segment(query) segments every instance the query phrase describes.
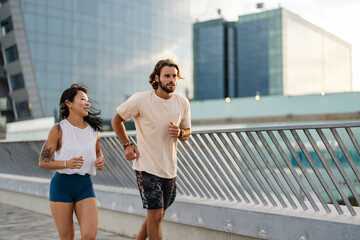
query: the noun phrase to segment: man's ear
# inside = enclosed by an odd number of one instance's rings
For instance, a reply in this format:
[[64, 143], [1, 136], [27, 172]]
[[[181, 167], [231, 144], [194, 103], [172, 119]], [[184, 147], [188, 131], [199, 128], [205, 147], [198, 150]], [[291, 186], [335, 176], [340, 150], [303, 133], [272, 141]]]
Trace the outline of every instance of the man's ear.
[[158, 82], [159, 82], [159, 76], [157, 75], [155, 75], [155, 81]]

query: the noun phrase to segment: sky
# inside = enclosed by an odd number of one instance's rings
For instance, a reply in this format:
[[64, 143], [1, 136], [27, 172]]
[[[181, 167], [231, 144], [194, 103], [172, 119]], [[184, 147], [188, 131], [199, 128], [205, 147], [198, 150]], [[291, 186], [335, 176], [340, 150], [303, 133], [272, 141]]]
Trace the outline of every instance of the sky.
[[360, 21], [360, 0], [262, 0], [202, 0], [198, 1], [190, 1], [197, 5], [192, 16], [196, 16], [196, 20], [202, 21], [219, 17], [216, 9], [221, 9], [222, 15], [226, 20], [236, 20], [237, 16], [247, 14], [258, 12], [256, 8], [256, 3], [264, 2], [264, 9], [269, 10], [277, 8], [280, 6], [287, 9], [308, 21], [318, 26], [351, 44], [352, 48], [352, 78], [354, 91], [360, 91], [360, 29], [359, 25]]

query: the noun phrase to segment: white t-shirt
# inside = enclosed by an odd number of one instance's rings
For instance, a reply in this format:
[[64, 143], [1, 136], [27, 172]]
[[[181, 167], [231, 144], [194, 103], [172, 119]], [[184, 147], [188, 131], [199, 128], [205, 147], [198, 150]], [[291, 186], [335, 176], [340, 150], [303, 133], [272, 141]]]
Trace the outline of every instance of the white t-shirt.
[[162, 178], [172, 178], [176, 177], [177, 169], [177, 138], [170, 137], [168, 130], [168, 126], [173, 122], [182, 129], [191, 128], [190, 107], [189, 101], [183, 96], [173, 93], [171, 99], [164, 99], [156, 95], [154, 91], [136, 93], [125, 102], [117, 107], [116, 111], [124, 120], [128, 120], [134, 117], [136, 127], [137, 139], [137, 147], [141, 157], [133, 161], [133, 169], [140, 171], [144, 171]]
[[68, 160], [75, 157], [82, 157], [84, 160], [83, 166], [79, 169], [66, 169], [56, 170], [60, 173], [69, 174], [69, 175], [73, 174], [86, 175], [84, 174], [96, 175], [96, 169], [95, 165], [96, 155], [96, 143], [98, 135], [98, 131], [94, 130], [87, 122], [87, 126], [85, 129], [81, 129], [72, 125], [65, 119], [60, 121], [60, 125], [62, 129], [62, 145], [60, 150], [55, 152], [54, 156], [55, 160], [63, 161]]

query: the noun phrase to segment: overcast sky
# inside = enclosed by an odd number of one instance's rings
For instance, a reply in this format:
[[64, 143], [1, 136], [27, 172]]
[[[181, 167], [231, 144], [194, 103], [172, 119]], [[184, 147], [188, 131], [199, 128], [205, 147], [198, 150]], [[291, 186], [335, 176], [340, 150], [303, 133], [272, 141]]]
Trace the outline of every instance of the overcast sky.
[[352, 45], [352, 78], [354, 91], [360, 91], [360, 26], [360, 0], [263, 0], [265, 1], [257, 0], [204, 0], [202, 1], [190, 1], [197, 6], [194, 14], [200, 21], [218, 17], [215, 9], [221, 9], [223, 17], [228, 20], [236, 20], [238, 15], [247, 14], [257, 12], [256, 3], [263, 2], [266, 10], [276, 9], [280, 6], [285, 8], [327, 31], [348, 42]]

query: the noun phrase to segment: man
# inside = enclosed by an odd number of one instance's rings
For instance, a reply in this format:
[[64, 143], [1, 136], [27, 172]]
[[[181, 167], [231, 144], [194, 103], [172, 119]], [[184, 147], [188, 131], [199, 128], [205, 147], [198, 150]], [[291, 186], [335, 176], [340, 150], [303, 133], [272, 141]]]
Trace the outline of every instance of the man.
[[[153, 86], [154, 91], [136, 93], [132, 96], [124, 103], [117, 107], [117, 113], [112, 120], [112, 127], [123, 145], [125, 152], [126, 160], [135, 160], [133, 164], [133, 168], [136, 172], [138, 185], [144, 208], [147, 209], [147, 216], [137, 236], [137, 240], [149, 238], [151, 240], [155, 240], [162, 239], [161, 224], [167, 208], [175, 201], [176, 191], [177, 153], [177, 140], [186, 141], [189, 137], [191, 133], [190, 105], [188, 100], [184, 97], [174, 93], [178, 80], [182, 78], [179, 67], [174, 61], [167, 59], [158, 62], [150, 76], [149, 83]], [[137, 137], [137, 148], [132, 144], [127, 135], [123, 122], [134, 117]]]

